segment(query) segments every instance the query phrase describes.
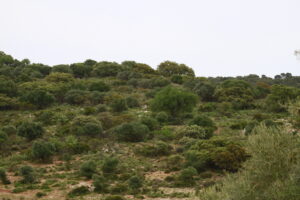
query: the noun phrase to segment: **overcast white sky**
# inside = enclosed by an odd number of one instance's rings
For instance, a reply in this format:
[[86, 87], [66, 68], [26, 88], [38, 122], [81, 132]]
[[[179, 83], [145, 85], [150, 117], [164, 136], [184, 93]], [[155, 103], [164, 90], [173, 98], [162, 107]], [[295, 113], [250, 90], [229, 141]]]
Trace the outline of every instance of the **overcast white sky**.
[[246, 75], [252, 73], [273, 76], [282, 72], [290, 72], [295, 75], [300, 75], [300, 62], [297, 62], [293, 53], [295, 49], [300, 49], [300, 0], [0, 0], [0, 50], [12, 55], [18, 59], [28, 58], [33, 62], [39, 62], [51, 65], [58, 64], [80, 62], [87, 59], [115, 61], [132, 60], [149, 64], [155, 68], [161, 61], [170, 60], [186, 64], [193, 68], [198, 76], [211, 76]]

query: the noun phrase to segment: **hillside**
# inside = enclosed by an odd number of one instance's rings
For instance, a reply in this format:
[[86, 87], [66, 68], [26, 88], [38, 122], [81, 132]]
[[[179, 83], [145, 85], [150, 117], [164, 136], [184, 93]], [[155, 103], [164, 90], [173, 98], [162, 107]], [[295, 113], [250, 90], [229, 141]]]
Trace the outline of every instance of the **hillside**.
[[[0, 198], [5, 199], [104, 199], [108, 200], [129, 199], [188, 199], [197, 198], [218, 200], [227, 195], [228, 199], [237, 199], [248, 192], [248, 196], [242, 199], [254, 199], [264, 191], [266, 196], [273, 191], [279, 191], [271, 199], [282, 199], [297, 200], [299, 196], [300, 187], [294, 179], [299, 175], [299, 160], [300, 96], [300, 77], [285, 72], [274, 77], [252, 75], [236, 77], [196, 77], [193, 70], [188, 66], [169, 61], [162, 62], [155, 70], [146, 64], [127, 61], [121, 63], [89, 60], [79, 63], [50, 66], [30, 62], [27, 58], [20, 61], [0, 51]], [[251, 179], [256, 169], [261, 179]], [[242, 193], [234, 195], [232, 187]], [[255, 187], [258, 192], [249, 193]], [[282, 171], [282, 176], [275, 175]], [[262, 163], [269, 160], [273, 163]], [[279, 188], [287, 188], [286, 192]], [[263, 183], [268, 179], [268, 184]]]

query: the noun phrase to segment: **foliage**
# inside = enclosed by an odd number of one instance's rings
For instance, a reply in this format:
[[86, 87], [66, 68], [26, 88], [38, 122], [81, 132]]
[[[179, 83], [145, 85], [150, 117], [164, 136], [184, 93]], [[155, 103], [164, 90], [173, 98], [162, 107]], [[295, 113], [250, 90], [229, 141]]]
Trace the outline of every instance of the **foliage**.
[[137, 149], [137, 153], [138, 153], [144, 156], [151, 157], [155, 157], [169, 155], [171, 153], [172, 147], [168, 144], [164, 142], [160, 141], [153, 144], [145, 144], [141, 146]]
[[102, 81], [94, 81], [90, 83], [89, 86], [89, 90], [92, 91], [106, 92], [110, 90], [110, 86], [106, 84]]
[[188, 125], [190, 126], [185, 126], [179, 129], [176, 133], [176, 135], [178, 138], [187, 137], [198, 139], [210, 139], [208, 138], [212, 137], [213, 133], [212, 129], [206, 128], [200, 127], [202, 126], [194, 125]]
[[112, 102], [111, 107], [114, 112], [121, 112], [127, 110], [128, 108], [127, 104], [126, 99], [122, 98], [117, 98], [119, 99], [116, 99]]
[[15, 82], [4, 76], [0, 76], [0, 93], [3, 94], [8, 95], [6, 96], [12, 97], [16, 95], [17, 93], [17, 87], [15, 83]]
[[117, 158], [113, 157], [109, 157], [105, 159], [103, 164], [102, 169], [103, 173], [112, 173], [116, 170], [119, 163], [119, 160]]
[[197, 98], [194, 94], [172, 87], [166, 87], [156, 94], [151, 104], [151, 109], [154, 111], [164, 111], [175, 117], [183, 113], [192, 111], [192, 110], [195, 106], [197, 102]]
[[198, 174], [196, 169], [192, 167], [188, 167], [188, 168], [183, 169], [180, 173], [177, 179], [177, 181], [176, 185], [181, 186], [193, 186], [195, 183], [194, 176], [196, 176]]
[[300, 171], [299, 166], [299, 137], [292, 134], [287, 129], [269, 128], [261, 126], [255, 130], [256, 134], [250, 135], [247, 144], [247, 148], [252, 157], [244, 164], [244, 168], [236, 174], [228, 175], [222, 183], [203, 192], [200, 198], [205, 200], [238, 199], [250, 200], [255, 199], [284, 199], [295, 200], [299, 198], [299, 180], [297, 175]]
[[27, 184], [35, 183], [37, 179], [37, 178], [36, 174], [34, 170], [31, 166], [26, 165], [21, 167], [20, 167], [19, 171], [20, 175], [24, 178], [21, 181], [22, 183]]
[[93, 181], [94, 191], [98, 193], [102, 193], [107, 192], [108, 184], [107, 185], [107, 180], [102, 176], [97, 175], [93, 175], [92, 177]]
[[32, 155], [33, 159], [39, 160], [43, 162], [47, 162], [51, 161], [53, 154], [54, 156], [55, 151], [55, 147], [52, 143], [43, 141], [37, 141], [33, 143], [32, 150]]
[[70, 128], [71, 133], [73, 133], [77, 135], [94, 136], [96, 136], [102, 134], [103, 130], [101, 122], [96, 119], [92, 117], [86, 116], [79, 116], [74, 119], [71, 125], [71, 130]]
[[142, 187], [143, 185], [143, 179], [141, 177], [134, 175], [136, 176], [132, 176], [128, 181], [128, 185], [130, 189], [135, 190], [136, 190]]
[[80, 186], [78, 187], [77, 187], [71, 190], [68, 194], [69, 198], [70, 197], [82, 196], [85, 195], [89, 193], [89, 188], [86, 186]]
[[29, 91], [22, 96], [21, 100], [27, 102], [36, 106], [39, 108], [44, 108], [54, 103], [55, 99], [53, 95], [48, 92], [48, 91], [40, 89], [34, 89], [36, 90]]
[[74, 89], [75, 90], [70, 90], [66, 93], [65, 98], [65, 99], [67, 103], [77, 105], [85, 103], [87, 100], [87, 93], [86, 91]]
[[159, 124], [156, 120], [156, 119], [153, 118], [148, 116], [145, 116], [141, 118], [140, 122], [148, 127], [149, 130], [151, 131], [155, 130], [159, 128]]
[[123, 70], [122, 66], [115, 62], [109, 62], [103, 61], [105, 62], [100, 62], [96, 64], [93, 68], [92, 75], [97, 77], [101, 77], [116, 76], [119, 72], [123, 71]]
[[88, 161], [84, 163], [83, 163], [80, 168], [80, 174], [85, 177], [89, 179], [93, 178], [92, 177], [96, 172], [96, 168], [97, 166], [95, 162], [93, 161]]
[[175, 62], [167, 61], [160, 63], [157, 69], [158, 73], [159, 73], [164, 76], [181, 75], [191, 76], [195, 76], [193, 69], [190, 68], [184, 64], [179, 64]]
[[22, 137], [24, 137], [29, 140], [33, 140], [42, 136], [44, 132], [44, 128], [38, 123], [26, 121], [23, 121], [17, 128], [17, 134]]
[[143, 141], [147, 138], [149, 131], [148, 127], [145, 125], [141, 123], [137, 122], [129, 122], [131, 123], [127, 123], [117, 126], [114, 131], [118, 139], [118, 140], [128, 142], [138, 142]]
[[6, 185], [11, 183], [7, 176], [6, 171], [2, 168], [0, 168], [0, 179], [3, 184]]

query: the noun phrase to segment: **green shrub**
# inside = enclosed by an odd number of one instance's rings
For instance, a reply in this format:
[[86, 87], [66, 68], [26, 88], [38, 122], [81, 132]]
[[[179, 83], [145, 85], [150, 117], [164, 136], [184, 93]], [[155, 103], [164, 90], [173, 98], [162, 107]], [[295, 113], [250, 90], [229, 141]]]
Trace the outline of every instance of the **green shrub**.
[[205, 103], [200, 105], [198, 110], [202, 112], [211, 112], [216, 110], [217, 108], [216, 103], [208, 102], [209, 103]]
[[103, 173], [112, 173], [116, 170], [119, 163], [119, 160], [117, 158], [113, 157], [109, 157], [105, 159], [103, 164], [102, 169]]
[[218, 168], [223, 169], [230, 171], [236, 171], [240, 168], [242, 163], [246, 160], [248, 155], [246, 154], [245, 149], [238, 145], [234, 144], [229, 144], [224, 148], [220, 148], [214, 152], [213, 156], [212, 157], [212, 161]]
[[126, 102], [128, 107], [131, 108], [135, 108], [140, 107], [139, 101], [138, 101], [136, 97], [130, 96], [126, 98]]
[[43, 141], [37, 141], [33, 143], [32, 150], [32, 155], [33, 159], [35, 159], [44, 162], [48, 162], [52, 160], [52, 156], [54, 155], [55, 151], [55, 147], [52, 143]]
[[17, 128], [17, 134], [22, 137], [24, 137], [29, 140], [33, 140], [37, 138], [42, 137], [44, 130], [42, 126], [38, 123], [31, 122], [25, 121], [26, 122], [22, 122]]
[[230, 128], [235, 130], [239, 130], [244, 129], [247, 125], [247, 121], [241, 120], [238, 121], [230, 125]]
[[183, 167], [184, 161], [184, 157], [183, 157], [179, 155], [172, 155], [168, 157], [166, 161], [166, 166], [168, 170], [175, 171], [179, 170]]
[[151, 109], [154, 111], [164, 111], [170, 114], [171, 116], [176, 117], [183, 113], [190, 112], [192, 111], [197, 102], [197, 96], [192, 93], [172, 87], [167, 87], [159, 91], [155, 96], [155, 97], [151, 103]]
[[141, 123], [147, 126], [150, 131], [151, 131], [155, 130], [159, 128], [159, 125], [157, 121], [156, 120], [156, 119], [146, 116], [145, 116], [143, 117], [142, 117], [140, 121], [141, 121]]
[[107, 192], [108, 185], [107, 183], [107, 179], [106, 179], [102, 176], [97, 175], [93, 175], [92, 177], [93, 181], [94, 191], [98, 193], [103, 193]]
[[68, 194], [69, 197], [73, 197], [86, 195], [90, 193], [89, 188], [86, 186], [82, 186], [75, 188], [71, 190]]
[[93, 178], [92, 177], [96, 172], [96, 168], [97, 166], [95, 162], [93, 161], [89, 161], [84, 163], [83, 163], [80, 168], [80, 174], [85, 177], [89, 179]]
[[189, 124], [192, 125], [197, 125], [203, 127], [215, 127], [215, 124], [213, 120], [207, 116], [205, 115], [200, 115], [196, 116], [195, 118], [193, 118]]
[[147, 126], [138, 122], [129, 122], [131, 123], [127, 123], [117, 126], [114, 131], [118, 139], [118, 140], [128, 142], [137, 142], [144, 141], [147, 137], [149, 133], [149, 130]]
[[44, 90], [38, 89], [34, 89], [36, 90], [29, 91], [22, 96], [21, 100], [22, 100], [29, 103], [34, 105], [38, 107], [39, 108], [43, 108], [48, 106], [54, 103], [55, 99], [53, 95], [48, 92]]
[[198, 151], [196, 150], [190, 150], [186, 152], [185, 151], [186, 166], [190, 166], [195, 168], [199, 172], [203, 171], [208, 168], [211, 162], [211, 153], [207, 150]]
[[158, 122], [163, 123], [167, 122], [169, 117], [167, 113], [163, 112], [158, 112], [155, 117]]
[[248, 200], [259, 199], [298, 200], [300, 195], [299, 191], [299, 175], [300, 169], [299, 165], [300, 161], [299, 144], [299, 136], [292, 134], [289, 129], [284, 127], [280, 128], [268, 128], [264, 126], [260, 126], [255, 129], [254, 134], [249, 136], [246, 145], [247, 150], [251, 156], [244, 164], [242, 169], [236, 174], [230, 174], [220, 183], [201, 192], [199, 198], [205, 200], [223, 200], [225, 196], [228, 199], [239, 199]]
[[197, 125], [191, 125], [189, 126], [185, 126], [179, 129], [176, 134], [178, 138], [187, 137], [198, 139], [209, 139], [213, 134], [213, 130], [209, 128], [204, 128]]
[[120, 112], [128, 110], [128, 108], [127, 104], [126, 99], [120, 98], [121, 99], [116, 99], [112, 102], [111, 107], [114, 112]]
[[181, 75], [173, 75], [171, 78], [171, 80], [173, 83], [182, 84], [183, 83], [183, 79]]
[[160, 141], [153, 144], [146, 144], [136, 149], [137, 153], [138, 153], [145, 156], [152, 157], [162, 156], [169, 155], [172, 149], [172, 148], [169, 144]]
[[70, 104], [77, 105], [84, 104], [88, 99], [88, 92], [81, 90], [75, 89], [71, 89], [73, 90], [69, 90], [65, 95], [65, 101]]
[[6, 171], [2, 168], [0, 168], [0, 179], [3, 184], [6, 185], [12, 183], [10, 181], [7, 177]]
[[186, 168], [182, 170], [177, 178], [177, 180], [176, 185], [181, 186], [193, 186], [195, 183], [194, 176], [196, 176], [198, 174], [196, 169], [192, 167], [187, 167], [189, 168]]
[[71, 132], [77, 135], [94, 136], [96, 136], [102, 134], [103, 130], [101, 122], [92, 117], [86, 116], [81, 116], [74, 119], [71, 125]]
[[166, 141], [173, 140], [175, 137], [174, 130], [170, 129], [172, 128], [166, 127], [161, 128], [163, 129], [157, 130], [153, 132], [154, 136], [161, 140]]
[[0, 130], [0, 150], [2, 146], [6, 143], [8, 139], [8, 135], [3, 131]]
[[31, 166], [22, 166], [19, 171], [20, 175], [24, 178], [20, 181], [23, 183], [28, 184], [35, 183], [37, 178], [36, 175], [35, 171], [34, 170]]
[[89, 90], [92, 91], [106, 92], [110, 90], [110, 89], [109, 85], [106, 84], [102, 81], [95, 81], [89, 84]]
[[122, 194], [126, 192], [127, 190], [128, 192], [128, 186], [126, 184], [122, 183], [118, 183], [110, 188], [110, 193], [113, 194]]
[[135, 190], [137, 190], [143, 186], [143, 179], [141, 177], [137, 176], [132, 176], [128, 181], [128, 185], [130, 189]]

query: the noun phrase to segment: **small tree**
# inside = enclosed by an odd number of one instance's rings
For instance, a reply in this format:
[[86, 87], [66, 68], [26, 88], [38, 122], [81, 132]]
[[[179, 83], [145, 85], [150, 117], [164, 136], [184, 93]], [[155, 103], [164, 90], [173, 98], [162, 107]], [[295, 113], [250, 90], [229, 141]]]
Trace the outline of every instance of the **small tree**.
[[83, 163], [80, 169], [80, 171], [81, 175], [87, 177], [85, 178], [91, 179], [92, 177], [96, 172], [96, 168], [97, 166], [95, 162], [93, 161], [90, 161]]
[[118, 140], [128, 142], [139, 142], [144, 140], [147, 138], [149, 131], [148, 127], [145, 125], [138, 122], [132, 122], [130, 123], [126, 123], [119, 126], [115, 128], [115, 132], [118, 139]]
[[102, 81], [95, 81], [91, 83], [90, 82], [89, 89], [90, 91], [94, 91], [105, 92], [109, 91], [110, 89], [109, 85], [106, 84]]
[[189, 92], [184, 91], [173, 87], [166, 87], [160, 91], [156, 94], [154, 99], [151, 103], [151, 109], [154, 111], [164, 111], [168, 113], [173, 117], [177, 117], [181, 114], [187, 112], [191, 112], [192, 110], [195, 106], [197, 102], [197, 96]]
[[116, 170], [119, 163], [119, 160], [116, 158], [114, 157], [110, 157], [106, 159], [105, 160], [103, 164], [102, 169], [103, 173], [112, 173]]
[[92, 136], [100, 135], [103, 131], [102, 125], [101, 122], [96, 119], [92, 117], [86, 116], [84, 116], [75, 118], [72, 123], [71, 132], [77, 135], [81, 135]]
[[111, 105], [112, 110], [115, 112], [121, 112], [127, 110], [128, 108], [127, 104], [126, 99], [121, 98], [119, 99], [115, 99]]
[[141, 177], [137, 176], [133, 176], [128, 180], [128, 184], [129, 188], [135, 191], [142, 187], [143, 185], [143, 179]]
[[52, 104], [55, 100], [54, 96], [45, 90], [40, 89], [36, 89], [32, 91], [29, 91], [23, 95], [21, 99], [24, 101], [34, 105], [38, 107], [39, 108], [43, 108], [48, 106]]
[[0, 179], [4, 185], [9, 184], [11, 183], [9, 179], [7, 178], [6, 171], [2, 168], [0, 168]]
[[196, 176], [198, 174], [196, 169], [192, 167], [188, 167], [188, 168], [183, 169], [179, 175], [178, 178], [178, 185], [183, 186], [193, 186], [195, 183], [194, 176]]
[[30, 166], [22, 166], [20, 169], [20, 175], [24, 178], [21, 181], [21, 182], [26, 184], [31, 183], [37, 182], [36, 181], [36, 175], [34, 169]]
[[102, 176], [97, 175], [93, 175], [92, 180], [93, 178], [93, 186], [95, 187], [94, 190], [94, 191], [98, 193], [102, 193], [107, 192], [107, 189], [108, 185], [106, 179]]
[[44, 130], [42, 126], [38, 123], [25, 121], [26, 122], [22, 122], [17, 128], [17, 134], [22, 137], [24, 137], [29, 140], [33, 140], [42, 136], [44, 132]]
[[43, 141], [37, 141], [33, 143], [32, 150], [32, 155], [34, 159], [39, 160], [43, 162], [47, 162], [51, 161], [53, 154], [54, 156], [55, 149], [54, 145], [52, 143]]

